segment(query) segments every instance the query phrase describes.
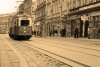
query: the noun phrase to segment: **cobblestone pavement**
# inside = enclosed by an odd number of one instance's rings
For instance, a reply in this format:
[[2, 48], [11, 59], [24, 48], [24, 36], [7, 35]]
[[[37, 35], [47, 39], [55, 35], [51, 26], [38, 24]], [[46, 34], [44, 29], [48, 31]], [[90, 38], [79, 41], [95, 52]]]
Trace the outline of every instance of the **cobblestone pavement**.
[[[5, 41], [8, 40], [8, 41], [11, 40], [8, 36], [9, 35], [0, 35], [0, 61], [1, 59], [0, 63], [0, 67], [72, 67], [60, 61], [53, 58], [54, 57], [49, 57], [49, 56], [43, 53], [39, 52], [38, 51], [31, 48], [27, 47], [24, 45], [23, 45], [19, 42], [13, 40], [9, 46], [8, 42]], [[46, 49], [48, 49], [56, 51], [58, 51], [58, 52], [62, 50], [56, 49], [58, 50], [54, 50], [55, 48], [53, 49], [52, 47], [50, 48], [49, 44], [50, 46], [51, 44], [56, 46], [57, 45], [61, 47], [60, 43], [61, 44], [64, 44], [65, 46], [72, 45], [81, 47], [85, 47], [87, 49], [84, 51], [85, 50], [79, 49], [78, 48], [79, 52], [81, 50], [84, 52], [92, 53], [93, 54], [97, 55], [99, 57], [100, 56], [98, 52], [100, 51], [99, 48], [100, 50], [100, 40], [98, 39], [91, 39], [81, 38], [77, 39], [71, 38], [54, 37], [32, 37], [29, 41], [25, 41], [23, 42], [29, 43], [33, 45], [33, 44], [37, 46], [42, 48], [44, 45], [45, 47], [44, 49], [49, 46], [49, 48]], [[81, 56], [81, 57], [76, 57], [77, 56], [75, 53], [70, 54], [72, 53], [68, 50], [65, 52], [64, 50], [64, 53], [69, 53], [64, 55], [68, 56], [76, 55], [76, 56], [73, 57], [77, 59], [78, 58], [78, 60], [82, 59], [83, 55], [82, 57], [82, 54], [78, 56]], [[99, 50], [96, 54], [94, 50], [93, 52], [94, 53], [86, 51], [87, 50], [88, 50], [87, 48], [90, 48], [96, 50], [94, 49]], [[94, 61], [96, 60], [94, 56], [94, 58], [85, 57], [88, 59], [94, 59]], [[87, 63], [92, 61], [88, 60], [87, 59]], [[98, 60], [95, 62], [100, 61], [98, 57], [98, 59]], [[64, 48], [63, 45], [62, 48]], [[100, 62], [96, 63], [99, 64], [99, 63]], [[70, 48], [69, 46], [68, 49]], [[77, 50], [76, 48], [75, 50]], [[99, 67], [98, 65], [97, 67]]]

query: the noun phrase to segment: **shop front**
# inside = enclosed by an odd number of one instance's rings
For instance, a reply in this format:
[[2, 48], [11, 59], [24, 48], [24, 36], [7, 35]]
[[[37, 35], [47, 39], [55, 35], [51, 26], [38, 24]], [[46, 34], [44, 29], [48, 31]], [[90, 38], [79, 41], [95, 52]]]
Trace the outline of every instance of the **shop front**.
[[78, 7], [80, 8], [70, 10], [69, 19], [70, 17], [71, 27], [71, 36], [75, 35], [73, 33], [74, 28], [77, 27], [79, 28], [79, 36], [82, 37], [89, 37], [90, 35], [90, 38], [98, 38], [99, 40], [100, 36], [100, 4], [98, 3], [93, 3], [95, 4], [87, 5], [82, 7]]
[[70, 16], [71, 29], [71, 36], [74, 36], [74, 31], [76, 27], [78, 28], [79, 32], [79, 37], [88, 37], [88, 32], [89, 24], [89, 20], [84, 20], [86, 21], [82, 20], [81, 16], [83, 15], [79, 14], [81, 15], [74, 15]]
[[49, 36], [50, 34], [50, 32], [52, 29], [51, 25], [52, 27], [51, 23], [51, 19], [47, 19], [45, 22], [45, 27], [43, 28], [45, 28], [44, 32], [45, 36]]
[[[91, 18], [92, 22], [91, 20], [92, 24], [92, 35], [91, 33], [92, 38], [95, 38], [100, 39], [100, 14], [97, 15], [91, 14]], [[93, 17], [93, 15], [94, 15], [94, 16]]]
[[53, 36], [59, 36], [59, 32], [61, 27], [58, 17], [57, 17], [53, 18], [52, 28], [53, 28], [52, 32], [53, 30]]

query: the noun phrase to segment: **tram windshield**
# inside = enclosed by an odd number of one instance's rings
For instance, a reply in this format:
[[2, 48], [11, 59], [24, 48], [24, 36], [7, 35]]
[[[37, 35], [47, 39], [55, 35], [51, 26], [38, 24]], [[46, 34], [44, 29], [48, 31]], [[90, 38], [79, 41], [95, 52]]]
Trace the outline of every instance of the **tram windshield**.
[[29, 20], [21, 20], [21, 26], [28, 26], [29, 24]]

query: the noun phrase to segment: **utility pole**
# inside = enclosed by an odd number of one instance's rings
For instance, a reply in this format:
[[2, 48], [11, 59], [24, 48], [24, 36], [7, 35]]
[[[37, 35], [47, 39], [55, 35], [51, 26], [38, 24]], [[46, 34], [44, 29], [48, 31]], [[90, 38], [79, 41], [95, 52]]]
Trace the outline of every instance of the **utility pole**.
[[[49, 26], [52, 26], [52, 32], [54, 32], [54, 28], [52, 20], [53, 18], [53, 1], [51, 0], [51, 25]], [[50, 29], [49, 34], [51, 31]], [[53, 35], [54, 37], [54, 34]]]
[[62, 0], [59, 0], [60, 5], [59, 9], [60, 7], [60, 18], [59, 16], [60, 19], [60, 24], [62, 29], [63, 20], [62, 17]]

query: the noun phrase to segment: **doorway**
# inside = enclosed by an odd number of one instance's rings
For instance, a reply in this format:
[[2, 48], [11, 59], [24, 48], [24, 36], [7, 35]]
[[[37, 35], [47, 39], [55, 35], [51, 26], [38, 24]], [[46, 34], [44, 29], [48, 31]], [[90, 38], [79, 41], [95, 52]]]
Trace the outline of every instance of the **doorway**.
[[[89, 21], [85, 21], [84, 29], [84, 33], [83, 30], [83, 22], [84, 21], [80, 20], [80, 37], [84, 37], [88, 37], [88, 33]], [[83, 35], [84, 35], [85, 36], [83, 36]]]

